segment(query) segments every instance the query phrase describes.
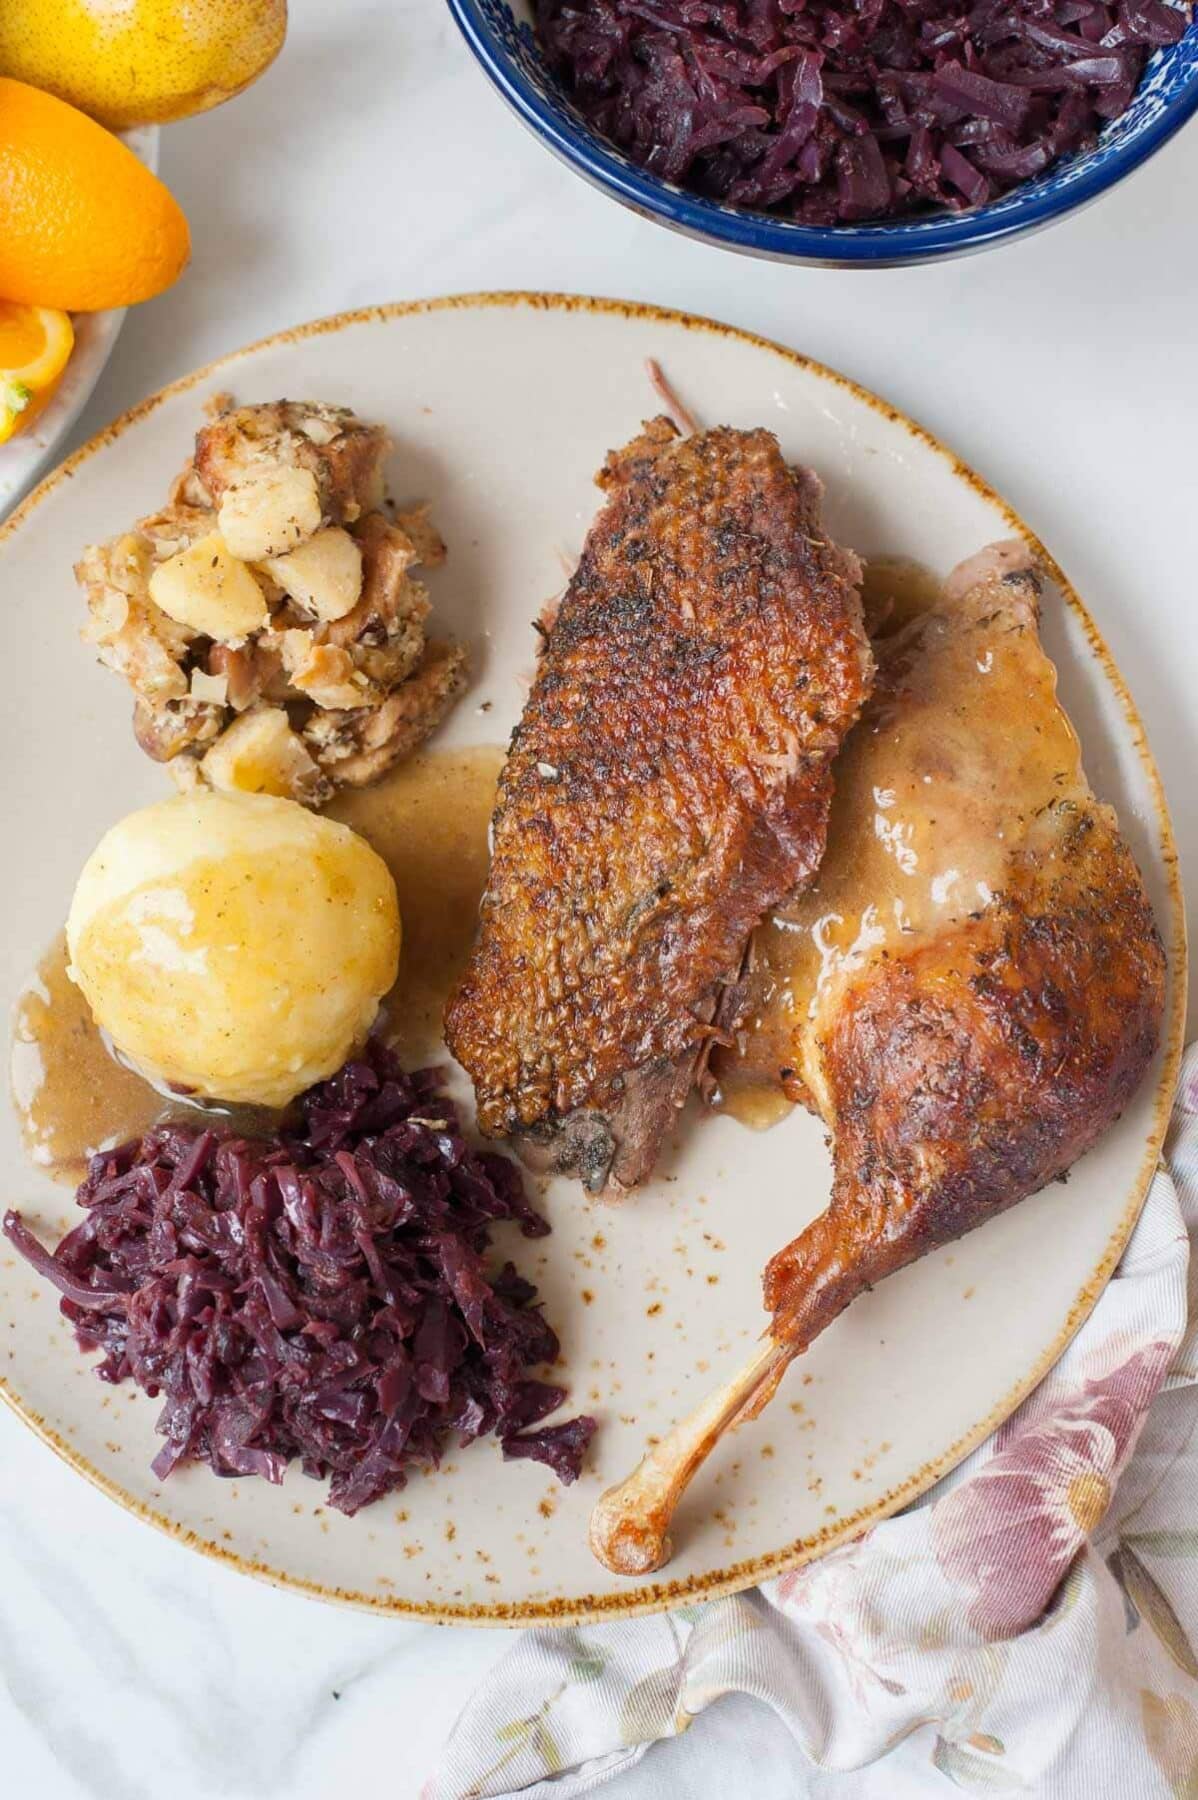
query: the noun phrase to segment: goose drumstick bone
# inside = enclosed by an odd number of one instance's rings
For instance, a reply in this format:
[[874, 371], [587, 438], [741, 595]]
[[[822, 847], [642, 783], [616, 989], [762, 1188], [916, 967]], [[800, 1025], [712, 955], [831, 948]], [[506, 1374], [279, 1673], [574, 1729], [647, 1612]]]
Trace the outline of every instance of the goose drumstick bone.
[[[647, 1574], [665, 1565], [673, 1551], [668, 1528], [684, 1490], [725, 1431], [756, 1414], [767, 1404], [791, 1361], [830, 1319], [831, 1288], [808, 1290], [808, 1304], [787, 1323], [792, 1335], [784, 1335], [777, 1323], [749, 1361], [726, 1383], [712, 1393], [647, 1454], [630, 1477], [605, 1492], [593, 1510], [590, 1527], [590, 1546], [600, 1562], [617, 1574]], [[838, 1312], [847, 1298], [834, 1305]]]

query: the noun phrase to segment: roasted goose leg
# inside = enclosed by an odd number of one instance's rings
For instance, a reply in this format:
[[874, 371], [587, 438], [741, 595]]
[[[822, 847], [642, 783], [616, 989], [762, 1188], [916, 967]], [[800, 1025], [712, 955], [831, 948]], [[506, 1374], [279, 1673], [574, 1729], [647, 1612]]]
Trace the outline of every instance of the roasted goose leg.
[[628, 1188], [645, 1177], [711, 1043], [734, 1014], [735, 983], [752, 930], [772, 906], [810, 881], [823, 851], [832, 788], [831, 763], [867, 694], [873, 667], [861, 620], [856, 559], [830, 542], [819, 526], [819, 482], [787, 466], [769, 432], [718, 429], [682, 438], [665, 418], [608, 461], [598, 480], [608, 495], [551, 628], [500, 782], [491, 867], [473, 958], [446, 1011], [446, 1042], [474, 1080], [481, 1129], [540, 1141], [557, 1168], [576, 1168], [589, 1189]]
[[592, 1545], [609, 1568], [631, 1573], [655, 1568], [669, 1556], [668, 1521], [683, 1488], [725, 1427], [763, 1407], [790, 1362], [861, 1292], [935, 1247], [951, 1241], [1059, 1176], [1113, 1123], [1141, 1080], [1159, 1039], [1165, 960], [1139, 874], [1110, 808], [1097, 803], [1084, 777], [1076, 737], [1055, 696], [1055, 671], [1038, 642], [1038, 583], [1021, 544], [995, 546], [955, 571], [939, 604], [875, 644], [879, 667], [876, 696], [841, 757], [827, 853], [815, 888], [757, 936], [745, 1053], [720, 1065], [719, 1078], [772, 1080], [819, 1112], [834, 1134], [834, 1185], [830, 1207], [768, 1265], [763, 1283], [770, 1333], [751, 1363], [653, 1451], [630, 1480], [602, 1497], [593, 1519]]

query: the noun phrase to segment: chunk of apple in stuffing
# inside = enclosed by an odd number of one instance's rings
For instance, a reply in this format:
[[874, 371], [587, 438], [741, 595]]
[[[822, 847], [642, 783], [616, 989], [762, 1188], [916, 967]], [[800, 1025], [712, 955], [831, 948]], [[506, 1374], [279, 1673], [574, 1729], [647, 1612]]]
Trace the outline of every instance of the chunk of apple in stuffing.
[[325, 622], [337, 621], [353, 610], [362, 593], [363, 561], [361, 548], [344, 528], [333, 526], [318, 531], [308, 540], [286, 555], [266, 558], [262, 565], [267, 573], [299, 607]]
[[220, 790], [271, 794], [316, 804], [328, 796], [330, 784], [290, 724], [286, 712], [280, 707], [255, 706], [232, 722], [204, 756], [199, 768], [208, 785]]
[[221, 533], [213, 531], [154, 568], [149, 580], [149, 595], [157, 607], [170, 618], [197, 633], [221, 642], [242, 640], [268, 622], [269, 612], [264, 592], [246, 565], [231, 553]]
[[251, 470], [223, 491], [217, 518], [218, 527], [232, 553], [247, 563], [285, 556], [316, 533], [322, 522], [322, 509], [316, 478], [310, 469], [293, 466], [270, 465]]

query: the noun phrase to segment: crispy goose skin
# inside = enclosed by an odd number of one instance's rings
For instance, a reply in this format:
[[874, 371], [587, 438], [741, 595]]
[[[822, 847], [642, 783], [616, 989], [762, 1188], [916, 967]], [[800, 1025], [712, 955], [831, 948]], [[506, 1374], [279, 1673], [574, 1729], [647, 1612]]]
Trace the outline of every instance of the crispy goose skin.
[[816, 478], [787, 466], [771, 433], [717, 429], [681, 440], [663, 418], [607, 463], [598, 480], [609, 495], [546, 639], [535, 681], [501, 778], [491, 873], [472, 961], [446, 1012], [447, 1042], [474, 1079], [481, 1127], [490, 1134], [519, 1133], [549, 1144], [557, 1167], [577, 1167], [589, 1189], [632, 1186], [649, 1172], [663, 1134], [690, 1087], [753, 928], [767, 910], [811, 878], [823, 850], [832, 787], [830, 764], [869, 691], [871, 661], [861, 622], [858, 563], [821, 533]]
[[1037, 630], [1039, 584], [1022, 545], [998, 545], [960, 567], [939, 603], [878, 643], [878, 688], [838, 765], [836, 799], [819, 882], [756, 935], [745, 1017], [756, 1025], [733, 1055], [715, 1055], [717, 1081], [775, 1083], [822, 1115], [833, 1135], [834, 1171], [831, 1205], [767, 1265], [764, 1287], [770, 1334], [751, 1362], [649, 1454], [631, 1478], [602, 1497], [592, 1523], [592, 1545], [604, 1563], [624, 1573], [645, 1572], [669, 1557], [668, 1521], [684, 1487], [724, 1430], [764, 1406], [790, 1362], [857, 1296], [893, 1272], [958, 1237], [1060, 1176], [1115, 1121], [1142, 1079], [1159, 1041], [1166, 961], [1140, 875], [1111, 809], [1094, 799]]
[[1063, 1173], [1098, 1140], [1133, 1095], [1156, 1048], [1163, 1000], [1164, 957], [1137, 869], [1107, 807], [1064, 804], [1046, 815], [1012, 863], [1007, 890], [988, 909], [903, 957], [882, 962], [846, 993], [819, 1049], [836, 1132], [833, 1197], [828, 1211], [768, 1264], [763, 1288], [774, 1335], [801, 1350], [857, 1294], [930, 1250], [953, 1240]]

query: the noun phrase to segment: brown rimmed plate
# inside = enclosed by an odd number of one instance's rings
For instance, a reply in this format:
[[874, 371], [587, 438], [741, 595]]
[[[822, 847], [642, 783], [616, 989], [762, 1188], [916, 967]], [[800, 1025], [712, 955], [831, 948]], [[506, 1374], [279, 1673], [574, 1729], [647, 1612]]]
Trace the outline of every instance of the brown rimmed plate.
[[[1096, 626], [1043, 547], [1033, 544], [1050, 574], [1043, 631], [1098, 794], [1114, 803], [1145, 874], [1172, 965], [1165, 1041], [1129, 1111], [1071, 1178], [892, 1280], [851, 1309], [795, 1368], [774, 1407], [723, 1445], [694, 1487], [678, 1521], [676, 1558], [661, 1578], [627, 1583], [598, 1568], [586, 1547], [586, 1519], [596, 1495], [746, 1351], [762, 1327], [758, 1274], [767, 1257], [825, 1203], [830, 1169], [819, 1123], [796, 1112], [768, 1133], [688, 1115], [653, 1184], [619, 1208], [585, 1201], [571, 1183], [547, 1189], [553, 1236], [535, 1248], [548, 1312], [561, 1333], [572, 1396], [603, 1424], [585, 1478], [567, 1491], [535, 1464], [504, 1465], [486, 1441], [351, 1522], [326, 1508], [322, 1490], [293, 1471], [282, 1489], [185, 1470], [161, 1485], [152, 1476], [154, 1403], [96, 1383], [45, 1287], [6, 1249], [0, 1250], [0, 1393], [51, 1446], [114, 1499], [207, 1554], [317, 1596], [449, 1622], [570, 1621], [649, 1610], [734, 1590], [819, 1552], [911, 1501], [995, 1427], [1051, 1364], [1094, 1303], [1132, 1227], [1159, 1155], [1181, 1043], [1185, 960], [1183, 917], [1168, 813], [1140, 719]], [[81, 610], [70, 567], [80, 548], [157, 506], [212, 393], [230, 389], [240, 401], [309, 396], [351, 405], [394, 432], [393, 492], [432, 500], [451, 555], [432, 581], [437, 616], [472, 646], [473, 684], [430, 753], [502, 744], [520, 711], [539, 605], [556, 591], [597, 504], [590, 480], [604, 453], [656, 408], [643, 367], [652, 356], [702, 420], [771, 427], [788, 454], [823, 473], [830, 529], [868, 556], [905, 556], [940, 574], [984, 543], [1026, 529], [997, 495], [926, 432], [879, 399], [797, 353], [718, 324], [640, 305], [543, 295], [493, 294], [420, 302], [343, 315], [271, 338], [173, 385], [117, 421], [32, 494], [0, 535], [4, 665], [10, 672], [0, 743], [11, 786], [0, 981], [11, 1005], [65, 913], [79, 865], [116, 816], [163, 794], [166, 780], [133, 746], [126, 694], [77, 641]], [[11, 1112], [0, 1127], [2, 1189], [51, 1238], [71, 1221], [71, 1195], [30, 1168]]]

